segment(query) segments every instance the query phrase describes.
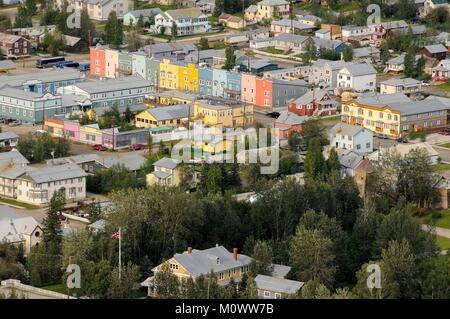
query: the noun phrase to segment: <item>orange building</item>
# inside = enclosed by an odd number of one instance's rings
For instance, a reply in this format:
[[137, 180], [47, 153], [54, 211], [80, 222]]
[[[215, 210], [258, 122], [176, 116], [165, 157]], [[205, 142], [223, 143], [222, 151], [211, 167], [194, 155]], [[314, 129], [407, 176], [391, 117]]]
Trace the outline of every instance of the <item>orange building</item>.
[[331, 39], [333, 40], [341, 38], [342, 28], [341, 26], [332, 24], [321, 24], [321, 29], [327, 30], [330, 31]]
[[105, 77], [106, 70], [105, 67], [105, 59], [106, 61], [105, 54], [105, 47], [100, 45], [96, 45], [98, 46], [92, 47], [90, 49], [90, 74], [96, 76], [101, 77]]
[[272, 108], [272, 80], [263, 78], [256, 78], [256, 101], [255, 105], [265, 108]]

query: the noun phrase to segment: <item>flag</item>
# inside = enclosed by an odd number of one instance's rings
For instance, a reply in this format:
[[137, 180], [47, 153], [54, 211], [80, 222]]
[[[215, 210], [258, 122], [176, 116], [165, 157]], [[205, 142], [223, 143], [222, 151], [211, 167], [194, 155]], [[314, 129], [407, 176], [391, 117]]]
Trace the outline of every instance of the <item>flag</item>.
[[112, 234], [111, 237], [112, 238], [120, 238], [120, 233], [118, 232], [116, 232]]

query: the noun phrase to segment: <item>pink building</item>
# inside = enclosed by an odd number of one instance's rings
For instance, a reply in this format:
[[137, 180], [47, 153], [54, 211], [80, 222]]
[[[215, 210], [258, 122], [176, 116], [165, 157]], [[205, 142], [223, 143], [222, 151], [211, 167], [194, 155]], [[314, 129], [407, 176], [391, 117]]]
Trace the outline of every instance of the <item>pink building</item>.
[[73, 141], [79, 141], [80, 139], [80, 126], [79, 122], [73, 121], [64, 121], [64, 129], [65, 137]]
[[248, 74], [243, 73], [241, 79], [241, 100], [246, 103], [252, 104], [256, 104], [256, 75]]

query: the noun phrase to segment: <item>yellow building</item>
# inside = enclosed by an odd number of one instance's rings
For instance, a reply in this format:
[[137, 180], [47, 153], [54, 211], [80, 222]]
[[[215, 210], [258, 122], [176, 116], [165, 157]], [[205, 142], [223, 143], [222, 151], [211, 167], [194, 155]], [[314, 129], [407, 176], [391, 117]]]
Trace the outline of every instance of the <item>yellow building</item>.
[[194, 64], [189, 64], [186, 66], [179, 66], [179, 89], [181, 90], [197, 92], [198, 90], [198, 70], [195, 66]]
[[146, 182], [148, 186], [155, 185], [155, 184], [171, 186], [179, 186], [181, 179], [181, 172], [177, 168], [180, 162], [176, 160], [171, 158], [164, 157], [154, 163], [153, 162], [154, 170], [152, 173], [146, 175]]
[[184, 125], [188, 120], [188, 113], [192, 119], [193, 111], [193, 106], [190, 104], [184, 104], [180, 105], [174, 105], [152, 108], [145, 110], [135, 116], [135, 126], [142, 128], [152, 128], [166, 126], [178, 127]]
[[160, 64], [160, 66], [159, 87], [165, 89], [176, 90], [178, 89], [180, 84], [179, 80], [180, 70], [180, 66], [175, 64], [173, 64], [167, 59], [163, 59], [163, 60]]
[[159, 104], [166, 105], [173, 105], [188, 104], [193, 103], [196, 98], [195, 94], [186, 92], [176, 91], [165, 91], [157, 94], [157, 99]]
[[[239, 104], [234, 105], [216, 104], [206, 100], [199, 100], [194, 103], [194, 114], [195, 118], [200, 118], [203, 124], [208, 126], [215, 127], [219, 129], [227, 128], [248, 126], [253, 124], [253, 106], [249, 105]], [[244, 107], [245, 109], [245, 117], [244, 114]]]
[[362, 126], [376, 133], [396, 137], [400, 134], [400, 111], [396, 110], [390, 106], [376, 103], [369, 103], [374, 105], [361, 104], [356, 100], [351, 100], [349, 101], [342, 102], [342, 106], [341, 121], [349, 124]]
[[217, 282], [220, 286], [228, 284], [232, 277], [235, 282], [240, 282], [244, 273], [249, 272], [249, 266], [252, 260], [251, 258], [245, 255], [239, 254], [237, 248], [233, 248], [233, 252], [229, 252], [224, 246], [216, 246], [211, 248], [203, 250], [199, 250], [188, 247], [186, 251], [180, 254], [175, 254], [172, 258], [152, 269], [155, 274], [159, 272], [164, 266], [181, 280], [189, 278], [195, 279], [201, 276], [208, 276], [212, 271], [217, 277]]

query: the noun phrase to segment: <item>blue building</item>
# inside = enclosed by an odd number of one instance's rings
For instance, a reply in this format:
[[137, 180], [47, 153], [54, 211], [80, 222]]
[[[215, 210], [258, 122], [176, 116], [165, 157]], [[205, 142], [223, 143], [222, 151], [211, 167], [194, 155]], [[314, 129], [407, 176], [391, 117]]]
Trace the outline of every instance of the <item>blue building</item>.
[[227, 71], [222, 69], [213, 69], [213, 91], [212, 95], [215, 97], [225, 97], [224, 94], [224, 88], [226, 87], [227, 79]]
[[7, 86], [9, 87], [23, 90], [27, 92], [33, 92], [41, 94], [49, 93], [52, 94], [56, 94], [57, 88], [78, 83], [85, 81], [85, 75], [77, 70], [70, 68], [64, 69], [57, 69], [45, 72], [39, 72], [16, 75], [8, 75], [0, 76], [0, 88]]
[[201, 95], [205, 95], [212, 96], [213, 92], [212, 88], [213, 78], [213, 69], [205, 67], [203, 68], [199, 68], [199, 92]]
[[229, 99], [234, 99], [240, 101], [241, 97], [241, 75], [239, 72], [229, 71], [227, 73], [227, 85], [225, 89], [224, 88], [225, 93], [225, 97]]

